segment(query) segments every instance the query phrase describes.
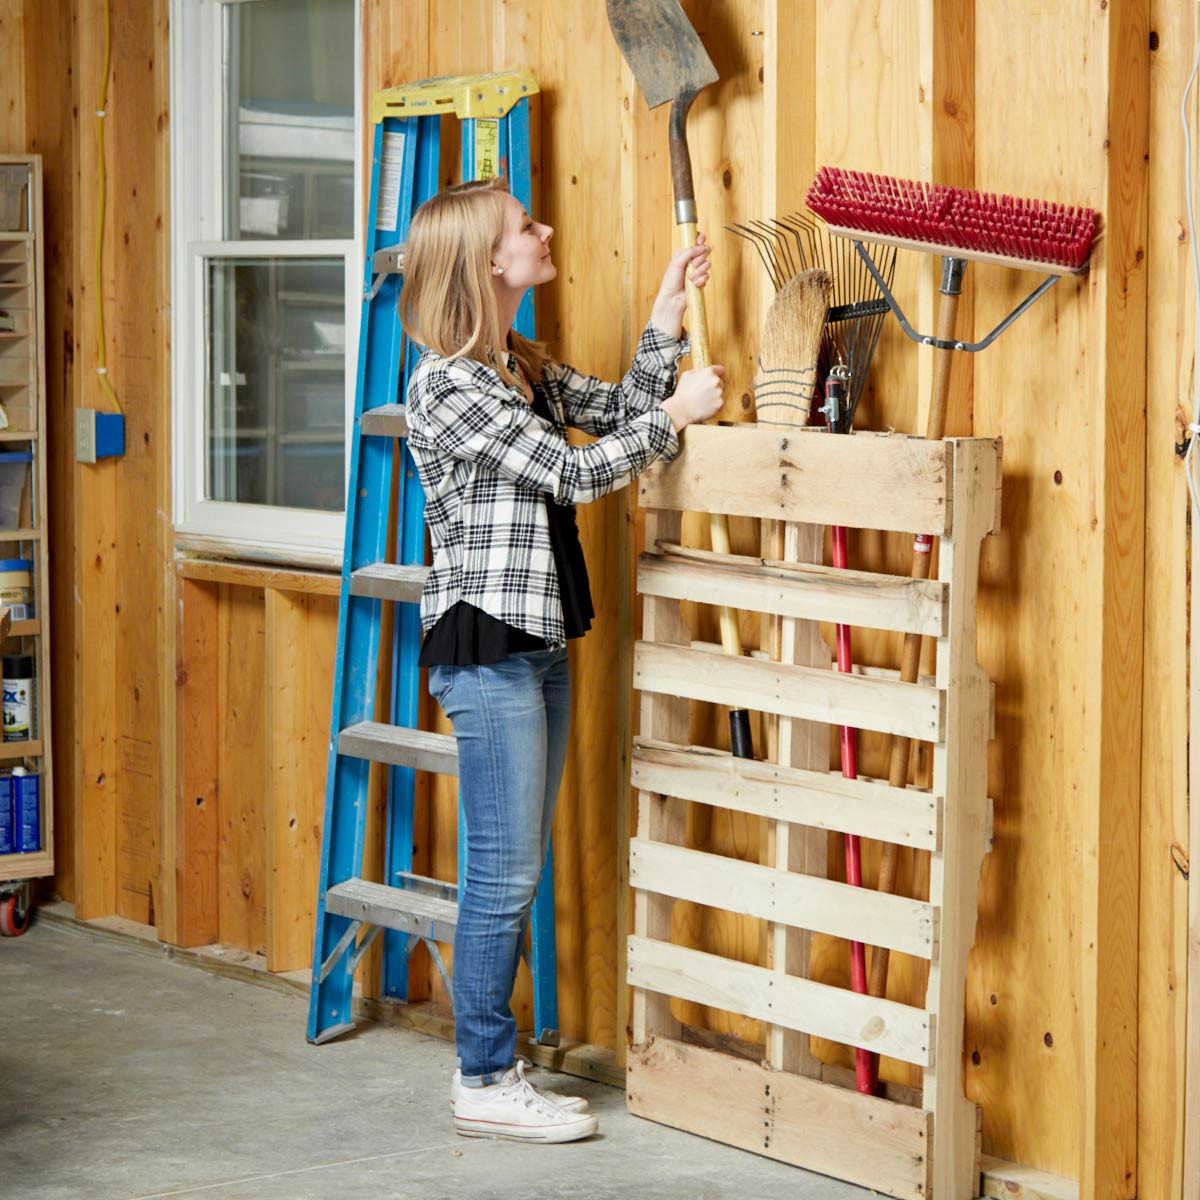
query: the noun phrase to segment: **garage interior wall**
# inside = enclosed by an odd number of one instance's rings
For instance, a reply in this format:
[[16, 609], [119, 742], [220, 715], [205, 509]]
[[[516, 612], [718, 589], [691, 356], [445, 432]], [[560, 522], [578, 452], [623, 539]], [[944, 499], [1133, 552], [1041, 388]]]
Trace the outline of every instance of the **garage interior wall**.
[[[956, 363], [949, 432], [1004, 438], [1003, 528], [984, 548], [979, 654], [996, 687], [996, 730], [988, 768], [996, 819], [968, 984], [966, 1089], [983, 1107], [985, 1152], [1079, 1180], [1083, 1196], [1181, 1196], [1183, 1185], [1188, 922], [1188, 519], [1179, 441], [1191, 384], [1194, 321], [1178, 110], [1198, 34], [1196, 5], [1179, 0], [976, 3], [966, 0], [839, 4], [800, 0], [684, 0], [722, 78], [697, 99], [690, 126], [701, 222], [715, 246], [709, 306], [715, 360], [730, 368], [725, 420], [753, 419], [750, 386], [768, 285], [753, 252], [724, 226], [797, 210], [815, 167], [824, 163], [1094, 206], [1104, 226], [1087, 277], [1063, 280], [989, 350]], [[71, 408], [104, 405], [95, 376], [96, 118], [105, 59], [101, 0], [0, 0], [0, 151], [38, 151], [45, 163], [47, 373], [58, 891], [84, 920], [120, 915], [181, 946], [218, 942], [263, 955], [270, 970], [304, 969], [310, 952], [336, 621], [336, 581], [319, 573], [186, 560], [171, 528], [169, 129], [166, 0], [113, 3], [104, 273], [109, 369], [128, 416], [125, 458], [91, 467], [73, 462]], [[536, 214], [554, 226], [559, 278], [539, 295], [541, 333], [559, 358], [614, 378], [631, 353], [671, 243], [665, 109], [648, 112], [593, 0], [362, 0], [364, 93], [426, 77], [528, 67], [543, 88], [533, 107]], [[628, 912], [622, 862], [629, 821], [630, 659], [639, 606], [631, 583], [643, 525], [627, 491], [580, 511], [599, 619], [574, 651], [575, 731], [555, 832], [559, 986], [563, 1035], [623, 1055], [627, 1006], [620, 949]], [[922, 431], [933, 362], [889, 323], [857, 423], [863, 428]], [[959, 329], [982, 335], [1033, 286], [1033, 275], [973, 264], [968, 270]], [[753, 921], [681, 905], [675, 935], [690, 943], [754, 962], [763, 934]], [[418, 870], [454, 877], [454, 794], [441, 780], [425, 787]], [[901, 255], [896, 292], [919, 328], [933, 326], [938, 267], [932, 256]], [[757, 860], [761, 829], [694, 811], [691, 842]], [[906, 570], [906, 538], [855, 541], [855, 566]], [[686, 1019], [745, 1042], [760, 1035], [754, 1023], [692, 1008]], [[895, 665], [898, 639], [862, 636], [855, 648], [865, 663]], [[822, 979], [846, 978], [845, 948], [829, 942], [816, 956]], [[917, 964], [899, 962], [892, 981], [898, 999], [924, 985]], [[720, 721], [699, 709], [692, 736], [719, 741]], [[735, 550], [756, 551], [758, 530], [734, 521]], [[415, 994], [439, 1001], [438, 982], [416, 969]], [[694, 635], [717, 641], [712, 613], [694, 613]], [[879, 774], [881, 747], [867, 743], [865, 771]]]

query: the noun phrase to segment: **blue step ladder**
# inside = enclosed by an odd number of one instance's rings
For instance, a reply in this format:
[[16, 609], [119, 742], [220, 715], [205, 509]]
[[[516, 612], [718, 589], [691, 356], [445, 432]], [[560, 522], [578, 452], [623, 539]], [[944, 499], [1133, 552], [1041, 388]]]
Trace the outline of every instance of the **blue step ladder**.
[[[424, 498], [407, 445], [403, 398], [419, 352], [403, 338], [396, 308], [402, 283], [403, 245], [414, 209], [438, 190], [442, 118], [460, 121], [462, 179], [506, 176], [513, 194], [529, 209], [531, 184], [529, 97], [539, 89], [531, 75], [522, 72], [431, 80], [375, 93], [371, 108], [374, 136], [361, 320], [319, 889], [307, 1039], [319, 1045], [353, 1029], [353, 976], [374, 938], [384, 929], [381, 995], [396, 1003], [408, 1002], [408, 955], [423, 941], [450, 994], [450, 979], [437, 943], [452, 943], [466, 870], [466, 830], [459, 809], [457, 885], [416, 875], [412, 870], [416, 771], [457, 775], [457, 753], [453, 736], [419, 730], [419, 600], [426, 575]], [[555, 1046], [558, 1041], [552, 853], [548, 857], [530, 918], [536, 1041]], [[384, 884], [362, 879], [370, 763], [389, 766]], [[390, 656], [392, 691], [388, 724], [374, 720], [379, 667], [384, 653]], [[527, 293], [515, 320], [517, 332], [534, 337], [533, 297]], [[382, 604], [396, 604], [394, 645], [381, 645]], [[399, 479], [393, 479], [395, 439], [399, 440]]]

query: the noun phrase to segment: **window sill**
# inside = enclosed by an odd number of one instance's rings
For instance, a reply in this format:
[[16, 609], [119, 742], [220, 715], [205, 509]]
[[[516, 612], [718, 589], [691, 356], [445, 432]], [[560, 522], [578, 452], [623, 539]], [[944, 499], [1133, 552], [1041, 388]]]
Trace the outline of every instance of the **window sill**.
[[282, 574], [304, 574], [316, 571], [340, 581], [343, 557], [340, 550], [317, 547], [307, 549], [259, 542], [254, 543], [210, 535], [178, 532], [175, 537], [175, 551], [177, 559], [188, 564], [204, 564], [199, 569], [217, 568], [224, 566], [234, 569], [273, 571]]

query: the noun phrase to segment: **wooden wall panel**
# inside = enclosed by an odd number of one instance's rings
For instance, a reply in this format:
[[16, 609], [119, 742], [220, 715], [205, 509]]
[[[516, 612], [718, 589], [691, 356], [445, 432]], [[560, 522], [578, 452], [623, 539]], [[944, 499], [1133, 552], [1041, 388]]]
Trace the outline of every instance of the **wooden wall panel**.
[[[78, 788], [74, 738], [76, 703], [74, 684], [75, 607], [64, 599], [74, 593], [77, 531], [75, 523], [72, 408], [75, 402], [75, 275], [78, 108], [78, 74], [71, 69], [77, 52], [77, 27], [73, 0], [26, 1], [24, 23], [25, 85], [28, 148], [43, 156], [43, 196], [47, 431], [49, 552], [52, 598], [49, 613], [42, 616], [51, 623], [53, 720], [56, 889], [67, 899], [75, 900], [76, 799]], [[4, 88], [22, 78], [5, 73]]]
[[218, 743], [217, 793], [219, 817], [218, 868], [218, 941], [254, 952], [262, 952], [266, 943], [266, 813], [264, 803], [264, 783], [267, 777], [265, 625], [264, 594], [251, 589], [221, 584], [217, 629], [219, 652], [217, 699]]
[[0, 5], [0, 62], [4, 62], [6, 75], [0, 107], [0, 153], [21, 153], [29, 149], [27, 139], [25, 71], [26, 62], [25, 49], [27, 34], [25, 27], [24, 0], [4, 0]]
[[[616, 1043], [616, 805], [622, 795], [626, 764], [620, 733], [627, 725], [627, 693], [612, 687], [614, 646], [621, 644], [620, 602], [626, 584], [621, 567], [627, 492], [579, 509], [578, 517], [597, 616], [589, 636], [571, 646], [573, 695], [571, 739], [554, 827], [560, 1025], [569, 1036], [606, 1046]], [[555, 227], [554, 250], [559, 276], [538, 295], [540, 327], [553, 355], [589, 373], [615, 379], [621, 371], [621, 330], [618, 321], [580, 320], [578, 314], [605, 311], [607, 298], [620, 293], [621, 214], [607, 187], [597, 185], [610, 175], [621, 154], [620, 92], [621, 61], [601, 6], [542, 6], [538, 79], [547, 96], [541, 105], [541, 149], [543, 168], [540, 190], [541, 217]], [[585, 44], [590, 50], [582, 57], [576, 48]]]
[[[770, 297], [754, 255], [720, 226], [796, 206], [814, 165], [824, 162], [1094, 204], [1109, 227], [1089, 278], [1063, 281], [990, 350], [956, 370], [950, 427], [1005, 439], [1004, 530], [985, 547], [980, 621], [982, 663], [997, 684], [997, 735], [989, 759], [997, 842], [984, 870], [980, 930], [968, 987], [968, 1091], [983, 1104], [987, 1150], [1084, 1181], [1084, 1194], [1174, 1195], [1180, 1181], [1183, 906], [1177, 853], [1184, 851], [1181, 483], [1166, 438], [1191, 372], [1192, 313], [1179, 222], [1177, 103], [1196, 30], [1190, 8], [1177, 2], [993, 6], [949, 0], [907, 6], [771, 0], [684, 0], [723, 76], [696, 104], [692, 142], [701, 218], [715, 245], [709, 305], [717, 354], [732, 370], [724, 418], [745, 420], [761, 313]], [[46, 154], [55, 666], [60, 888], [84, 913], [148, 916], [158, 858], [180, 894], [163, 928], [174, 941], [221, 939], [273, 952], [273, 965], [306, 962], [304, 900], [278, 880], [276, 917], [266, 922], [275, 866], [312, 861], [299, 810], [279, 805], [283, 781], [311, 777], [325, 733], [320, 703], [332, 617], [294, 596], [207, 585], [183, 585], [179, 647], [163, 614], [166, 523], [169, 461], [166, 395], [164, 0], [139, 0], [115, 10], [106, 294], [113, 382], [128, 391], [131, 455], [115, 470], [73, 464], [68, 409], [101, 402], [94, 377], [95, 148], [92, 119], [103, 45], [99, 5], [0, 1], [0, 43], [24, 48], [23, 68], [0, 80], [0, 138], [25, 125], [28, 145]], [[540, 297], [543, 335], [576, 366], [612, 375], [628, 357], [656, 287], [671, 237], [664, 109], [649, 114], [609, 37], [601, 6], [584, 2], [364, 0], [364, 90], [439, 74], [528, 65], [546, 89], [533, 106], [541, 163], [534, 208], [555, 227], [561, 278]], [[611, 681], [628, 676], [626, 627], [638, 626], [629, 555], [640, 547], [641, 519], [619, 495], [580, 514], [600, 610], [594, 633], [576, 649], [576, 733], [558, 823], [559, 956], [563, 1035], [618, 1046], [624, 1041], [620, 899], [630, 701]], [[889, 325], [857, 423], [864, 429], [921, 430], [932, 364]], [[417, 822], [426, 871], [452, 880], [457, 856], [453, 785], [439, 780]], [[1026, 274], [969, 267], [964, 322], [985, 330], [1033, 285]], [[679, 907], [679, 938], [753, 960], [760, 952], [754, 924]], [[937, 263], [904, 255], [896, 292], [918, 325], [933, 324]], [[691, 814], [691, 840], [741, 857], [757, 855], [756, 829]], [[908, 538], [853, 535], [855, 566], [906, 570]], [[898, 638], [856, 637], [859, 661], [892, 666]], [[817, 955], [820, 974], [846, 981], [845, 947], [827, 942]], [[178, 778], [160, 841], [146, 802]], [[923, 976], [900, 961], [891, 984], [896, 998], [918, 993]], [[692, 736], [720, 742], [722, 715], [699, 711]], [[688, 1010], [717, 1029], [757, 1039], [757, 1026]], [[1152, 136], [1149, 237], [1142, 160], [1147, 120]], [[296, 731], [307, 752], [281, 754], [276, 728]], [[863, 770], [879, 772], [881, 745], [864, 741]], [[711, 614], [692, 612], [697, 635], [716, 640]], [[177, 729], [163, 761], [143, 748]], [[758, 531], [735, 523], [735, 542], [753, 549]], [[705, 544], [704, 523], [688, 521], [687, 539]], [[178, 724], [159, 697], [179, 691]], [[524, 981], [516, 1011], [532, 1016]], [[194, 754], [182, 731], [202, 731]], [[1151, 20], [1159, 46], [1147, 60]]]
[[336, 598], [272, 591], [265, 592], [265, 659], [262, 689], [266, 707], [263, 734], [265, 745], [265, 885], [261, 899], [265, 909], [267, 969], [274, 971], [298, 970], [311, 965], [320, 856], [338, 609]]
[[[1118, 1194], [1133, 1160], [1136, 987], [1129, 968], [1136, 959], [1137, 789], [1127, 772], [1136, 761], [1141, 614], [1140, 507], [1143, 385], [1102, 349], [1127, 338], [1128, 363], [1139, 363], [1143, 203], [1136, 84], [1147, 38], [1131, 5], [1088, 12], [1031, 7], [1023, 16], [1036, 56], [1011, 52], [1001, 12], [977, 7], [977, 181], [991, 189], [1091, 204], [1103, 210], [1109, 227], [1086, 281], [1065, 281], [1006, 334], [1001, 352], [981, 355], [976, 367], [975, 432], [1005, 436], [1005, 528], [985, 555], [982, 617], [984, 664], [997, 683], [997, 729], [991, 787], [996, 803], [996, 850], [985, 866], [981, 921], [967, 1021], [986, 1069], [975, 1076], [985, 1108], [985, 1141], [996, 1153], [1074, 1177], [1103, 1157], [1103, 1183], [1085, 1180], [1085, 1194]], [[978, 327], [989, 327], [1029, 285], [1015, 273], [992, 270], [978, 273]], [[1035, 153], [1014, 153], [1012, 119], [1000, 116], [999, 97], [1019, 95], [1037, 130]], [[1103, 1097], [1085, 1117], [1057, 1100], [1082, 1078], [1085, 1092]], [[1068, 54], [1078, 67], [1065, 75], [1060, 64]], [[1121, 335], [1114, 326], [1125, 303]]]
[[[1188, 640], [1188, 498], [1183, 464], [1174, 447], [1188, 421], [1196, 311], [1190, 269], [1184, 189], [1184, 155], [1179, 131], [1179, 108], [1198, 32], [1195, 7], [1165, 2], [1151, 4], [1150, 69], [1150, 165], [1147, 258], [1149, 275], [1146, 362], [1146, 532], [1142, 742], [1142, 801], [1140, 905], [1138, 1020], [1138, 1194], [1179, 1197], [1182, 1184], [1185, 1094], [1186, 988], [1179, 986], [1187, 975], [1188, 881], [1180, 853], [1189, 847], [1187, 785], [1187, 660], [1182, 651]], [[1193, 92], [1190, 117], [1194, 130], [1200, 113]]]
[[[118, 622], [119, 527], [117, 518], [120, 462], [110, 460], [85, 468], [70, 464], [77, 476], [74, 521], [78, 537], [71, 590], [57, 593], [71, 596], [75, 607], [74, 721], [72, 727], [78, 783], [76, 822], [76, 912], [83, 918], [113, 914], [118, 908], [119, 727]], [[118, 301], [111, 238], [97, 289], [93, 265], [98, 228], [97, 189], [100, 178], [95, 119], [81, 123], [77, 158], [75, 291], [80, 333], [73, 405], [112, 410], [98, 380], [97, 313], [100, 291], [109, 315], [116, 313]], [[78, 11], [78, 76], [81, 107], [95, 111], [104, 83], [103, 60], [104, 33], [103, 12], [98, 5], [80, 5]], [[122, 171], [114, 163], [106, 181], [106, 206], [111, 216]], [[111, 319], [106, 326], [106, 355], [110, 363], [115, 357], [117, 326]], [[68, 646], [58, 643], [58, 654], [68, 653]]]
[[[167, 279], [168, 248], [163, 226], [169, 203], [163, 161], [166, 157], [166, 89], [165, 2], [142, 0], [113, 8], [113, 60], [107, 129], [113, 186], [106, 232], [106, 254], [113, 264], [114, 294], [105, 318], [113, 333], [108, 375], [126, 412], [126, 452], [118, 467], [116, 522], [118, 536], [116, 620], [118, 763], [118, 914], [142, 922], [154, 922], [152, 883], [159, 857], [160, 707], [158, 648], [164, 640], [164, 607], [161, 533], [169, 503], [160, 462], [166, 440], [161, 392], [166, 375], [168, 306], [160, 289]], [[148, 146], [154, 169], [143, 170]], [[146, 287], [146, 280], [158, 280], [160, 287]]]

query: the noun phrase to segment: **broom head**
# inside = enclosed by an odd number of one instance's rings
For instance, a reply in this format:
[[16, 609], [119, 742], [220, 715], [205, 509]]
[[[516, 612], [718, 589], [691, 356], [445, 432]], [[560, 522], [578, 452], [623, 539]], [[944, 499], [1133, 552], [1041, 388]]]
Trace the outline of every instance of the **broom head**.
[[1054, 274], [1083, 273], [1097, 229], [1097, 215], [1092, 209], [913, 181], [831, 167], [820, 168], [807, 194], [807, 205], [827, 220], [831, 232], [861, 240], [873, 241], [957, 257], [993, 262], [1019, 269], [1035, 269]]
[[807, 425], [815, 390], [822, 333], [829, 307], [832, 284], [831, 274], [821, 268], [798, 273], [781, 288], [768, 311], [762, 330], [759, 371], [754, 384], [759, 423], [794, 426]]

